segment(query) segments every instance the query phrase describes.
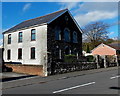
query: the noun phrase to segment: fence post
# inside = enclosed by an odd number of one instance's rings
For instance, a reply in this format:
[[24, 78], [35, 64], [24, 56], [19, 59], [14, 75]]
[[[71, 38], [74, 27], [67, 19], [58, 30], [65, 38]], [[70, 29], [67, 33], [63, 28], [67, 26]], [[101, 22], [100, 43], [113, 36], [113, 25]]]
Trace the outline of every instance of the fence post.
[[119, 66], [118, 60], [118, 56], [116, 55], [115, 54], [115, 58], [117, 66]]
[[99, 63], [99, 55], [97, 55], [95, 56], [97, 65], [97, 69], [100, 68]]
[[104, 60], [104, 68], [107, 68], [106, 56], [106, 55], [103, 56]]

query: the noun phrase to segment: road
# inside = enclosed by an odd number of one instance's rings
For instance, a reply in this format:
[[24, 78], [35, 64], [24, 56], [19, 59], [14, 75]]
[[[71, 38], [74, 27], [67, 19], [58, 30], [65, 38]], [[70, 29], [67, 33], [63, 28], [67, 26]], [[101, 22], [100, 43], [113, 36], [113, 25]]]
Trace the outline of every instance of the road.
[[[79, 76], [67, 78], [65, 77], [60, 78], [62, 79], [50, 81], [49, 82], [37, 83], [29, 85], [16, 87], [14, 88], [10, 88], [2, 90], [3, 92], [3, 94], [118, 94], [118, 92], [120, 89], [120, 87], [118, 85], [118, 79], [120, 76], [120, 74], [118, 74], [118, 70], [114, 69], [114, 70], [99, 72], [91, 74], [90, 74]], [[13, 80], [12, 82], [14, 82]]]

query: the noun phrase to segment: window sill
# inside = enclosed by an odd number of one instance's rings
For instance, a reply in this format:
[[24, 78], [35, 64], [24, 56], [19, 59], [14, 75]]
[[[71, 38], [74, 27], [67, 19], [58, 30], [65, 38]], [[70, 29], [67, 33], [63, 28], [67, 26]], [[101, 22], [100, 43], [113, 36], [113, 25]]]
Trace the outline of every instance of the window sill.
[[21, 60], [23, 59], [19, 59], [17, 60]]
[[33, 41], [37, 41], [35, 40], [30, 40]]
[[36, 60], [36, 58], [32, 59], [32, 58], [29, 60]]

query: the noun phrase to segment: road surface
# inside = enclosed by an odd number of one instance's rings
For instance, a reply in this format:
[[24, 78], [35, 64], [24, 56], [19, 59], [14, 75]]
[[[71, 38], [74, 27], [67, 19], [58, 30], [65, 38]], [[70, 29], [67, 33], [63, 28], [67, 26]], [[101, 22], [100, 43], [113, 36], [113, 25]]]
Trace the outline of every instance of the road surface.
[[[39, 83], [40, 82], [34, 84], [23, 86], [19, 86], [11, 88], [5, 89], [2, 90], [3, 94], [118, 94], [120, 87], [118, 85], [118, 78], [120, 77], [120, 73], [119, 75], [118, 70], [114, 69], [114, 70], [99, 72], [91, 74], [90, 74], [79, 76], [67, 78], [65, 77], [61, 77], [61, 79], [59, 79], [47, 82]], [[13, 82], [15, 81], [10, 81]]]

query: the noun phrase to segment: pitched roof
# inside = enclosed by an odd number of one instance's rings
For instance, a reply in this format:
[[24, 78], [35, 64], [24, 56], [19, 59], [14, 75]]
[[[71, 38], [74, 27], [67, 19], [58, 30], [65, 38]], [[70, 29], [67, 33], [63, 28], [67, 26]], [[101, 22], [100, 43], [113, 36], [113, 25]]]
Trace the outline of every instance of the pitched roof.
[[92, 52], [96, 49], [100, 47], [101, 46], [106, 46], [113, 49], [114, 50], [116, 49], [106, 44], [102, 43], [100, 44], [92, 50], [90, 51]]
[[64, 9], [50, 14], [44, 15], [46, 16], [41, 16], [36, 18], [24, 21], [21, 23], [11, 28], [4, 32], [3, 33], [3, 34], [6, 33], [18, 30], [24, 28], [36, 25], [45, 24], [49, 23], [50, 22], [56, 18], [57, 17], [58, 17], [67, 11], [68, 11], [68, 9]]
[[92, 50], [90, 51], [93, 51], [97, 48], [102, 45], [103, 47], [103, 45], [108, 46], [108, 47], [113, 49], [116, 50], [120, 50], [120, 43], [116, 42], [114, 43], [108, 44], [104, 44], [102, 43], [96, 47]]
[[109, 44], [109, 46], [115, 49], [120, 50], [120, 43], [116, 42]]

